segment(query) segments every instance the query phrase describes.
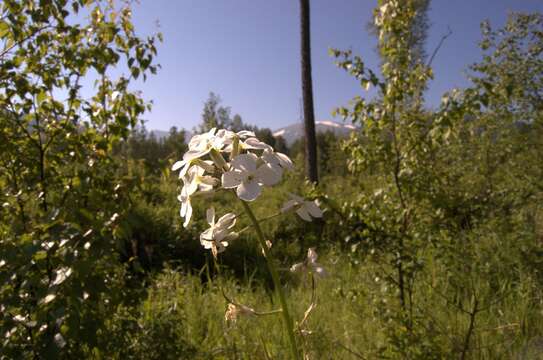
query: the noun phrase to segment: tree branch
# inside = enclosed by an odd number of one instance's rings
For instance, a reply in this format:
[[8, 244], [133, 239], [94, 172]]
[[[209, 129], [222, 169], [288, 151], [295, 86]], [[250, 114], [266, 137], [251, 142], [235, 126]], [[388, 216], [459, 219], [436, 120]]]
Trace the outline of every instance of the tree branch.
[[426, 66], [429, 67], [430, 67], [435, 57], [442, 46], [445, 40], [451, 35], [452, 35], [452, 31], [450, 27], [451, 26], [448, 26], [448, 30], [446, 34], [442, 36], [438, 44], [432, 53], [432, 54]]

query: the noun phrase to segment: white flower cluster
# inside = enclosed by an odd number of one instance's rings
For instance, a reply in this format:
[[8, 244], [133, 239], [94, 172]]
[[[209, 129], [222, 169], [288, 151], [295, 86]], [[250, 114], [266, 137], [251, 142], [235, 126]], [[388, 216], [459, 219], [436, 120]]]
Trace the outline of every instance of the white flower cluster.
[[[184, 218], [184, 228], [189, 225], [192, 214], [191, 198], [197, 194], [209, 194], [221, 189], [232, 190], [242, 201], [253, 201], [261, 194], [263, 187], [270, 187], [280, 182], [284, 171], [293, 169], [293, 163], [287, 155], [277, 152], [269, 145], [261, 141], [250, 131], [235, 132], [224, 129], [218, 130], [213, 128], [209, 132], [193, 136], [189, 143], [189, 148], [181, 160], [172, 165], [172, 171], [179, 171], [179, 177], [184, 183], [178, 199], [181, 203], [180, 215]], [[238, 236], [232, 230], [236, 222], [236, 214], [229, 213], [221, 217], [215, 223], [215, 212], [212, 207], [207, 213], [207, 219], [210, 226], [200, 237], [200, 241], [205, 248], [212, 250], [214, 254], [222, 252], [231, 240]], [[291, 194], [291, 200], [283, 207], [282, 212], [293, 210], [304, 220], [311, 221], [311, 217], [322, 217], [322, 213], [316, 202], [306, 201], [302, 198]]]

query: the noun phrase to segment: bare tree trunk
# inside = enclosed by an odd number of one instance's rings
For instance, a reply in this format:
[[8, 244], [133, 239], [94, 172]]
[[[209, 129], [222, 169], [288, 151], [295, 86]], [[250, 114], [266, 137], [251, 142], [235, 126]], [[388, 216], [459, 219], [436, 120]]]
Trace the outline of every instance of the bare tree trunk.
[[314, 112], [311, 67], [310, 25], [310, 7], [309, 0], [300, 0], [301, 45], [301, 63], [302, 81], [303, 103], [304, 122], [305, 134], [305, 152], [307, 177], [314, 183], [318, 183], [317, 152]]

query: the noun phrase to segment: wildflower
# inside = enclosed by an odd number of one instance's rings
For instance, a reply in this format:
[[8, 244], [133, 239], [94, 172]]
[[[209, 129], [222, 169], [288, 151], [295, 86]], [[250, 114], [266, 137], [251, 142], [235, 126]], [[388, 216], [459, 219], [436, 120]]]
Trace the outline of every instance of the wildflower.
[[231, 162], [231, 169], [222, 175], [222, 186], [225, 188], [236, 188], [236, 192], [239, 198], [246, 201], [254, 201], [260, 194], [263, 185], [272, 186], [279, 182], [281, 178], [281, 174], [274, 170], [269, 164], [265, 163], [258, 166], [258, 157], [254, 154], [248, 153], [236, 156]]
[[229, 303], [227, 309], [225, 313], [225, 319], [227, 322], [231, 322], [235, 323], [239, 315], [240, 316], [255, 316], [256, 314], [255, 310], [247, 306], [241, 304], [237, 304]]
[[315, 218], [322, 218], [323, 214], [322, 210], [319, 208], [316, 200], [312, 201], [307, 201], [301, 197], [293, 194], [288, 194], [292, 199], [286, 202], [281, 210], [282, 212], [286, 212], [292, 209], [296, 209], [296, 213], [305, 221], [312, 221], [312, 217]]
[[179, 177], [180, 176], [182, 179], [194, 162], [208, 154], [213, 150], [221, 151], [225, 144], [225, 140], [224, 136], [215, 136], [216, 129], [212, 128], [209, 132], [193, 136], [189, 143], [189, 151], [183, 155], [183, 160], [177, 162], [173, 164], [172, 169], [174, 171], [181, 169]]
[[[230, 153], [230, 158], [232, 159], [239, 154], [241, 150], [246, 149], [256, 149], [256, 147], [250, 145], [254, 140], [249, 140], [249, 145], [247, 145], [242, 141], [239, 141], [249, 138], [255, 139], [255, 134], [251, 131], [243, 130], [236, 133], [227, 130], [223, 130], [227, 133], [224, 134], [226, 147], [225, 146], [224, 151]], [[256, 139], [258, 142], [260, 140]], [[263, 145], [267, 146], [266, 144]]]
[[320, 276], [326, 276], [326, 271], [321, 265], [316, 262], [318, 257], [318, 256], [314, 248], [308, 248], [307, 258], [303, 262], [292, 265], [290, 269], [291, 272], [295, 272], [309, 273], [314, 274]]
[[279, 152], [275, 152], [272, 150], [264, 150], [261, 158], [265, 162], [271, 166], [275, 170], [281, 173], [283, 169], [289, 170], [293, 170], [294, 166], [291, 160], [288, 156], [284, 154]]
[[[255, 138], [255, 133], [251, 131], [245, 130], [240, 131], [236, 133], [232, 131], [224, 129], [222, 129], [218, 131], [216, 136], [222, 138], [225, 145], [231, 145], [234, 139], [236, 138], [240, 139]], [[231, 151], [231, 147], [227, 146], [224, 149], [224, 151], [229, 152]]]
[[197, 191], [211, 191], [214, 185], [218, 184], [218, 179], [214, 178], [211, 176], [204, 176], [205, 169], [197, 164], [190, 167], [187, 173], [183, 178], [184, 185], [178, 198], [181, 204], [180, 216], [185, 218], [183, 226], [187, 227], [190, 221], [192, 214], [192, 207], [190, 197]]
[[206, 191], [210, 190], [219, 183], [218, 179], [208, 175], [204, 175], [206, 170], [205, 168], [199, 165], [192, 165], [188, 171], [186, 176], [182, 178], [184, 185], [187, 189], [187, 193], [190, 195], [194, 194], [197, 190]]
[[192, 216], [192, 206], [190, 200], [190, 196], [187, 192], [185, 187], [183, 187], [180, 195], [178, 195], [178, 199], [181, 203], [180, 216], [184, 218], [185, 218], [185, 220], [183, 224], [184, 227], [187, 227], [189, 223]]
[[222, 253], [229, 244], [229, 242], [237, 238], [238, 234], [231, 231], [236, 222], [236, 215], [232, 213], [228, 213], [224, 215], [215, 222], [215, 211], [213, 207], [207, 210], [207, 220], [210, 226], [210, 227], [200, 235], [200, 243], [207, 249], [211, 249], [214, 256], [216, 257], [218, 253]]

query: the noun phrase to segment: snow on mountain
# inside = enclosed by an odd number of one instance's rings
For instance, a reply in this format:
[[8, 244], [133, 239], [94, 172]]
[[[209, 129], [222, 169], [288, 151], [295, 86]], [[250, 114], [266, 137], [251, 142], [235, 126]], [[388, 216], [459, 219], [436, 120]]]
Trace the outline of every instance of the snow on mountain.
[[[315, 123], [316, 133], [323, 133], [329, 131], [333, 132], [338, 136], [347, 136], [357, 128], [350, 124], [345, 124], [327, 120], [322, 121], [316, 121]], [[276, 137], [280, 136], [284, 138], [286, 142], [289, 147], [293, 143], [300, 138], [304, 137], [304, 128], [303, 123], [297, 123], [278, 129], [272, 133]]]

